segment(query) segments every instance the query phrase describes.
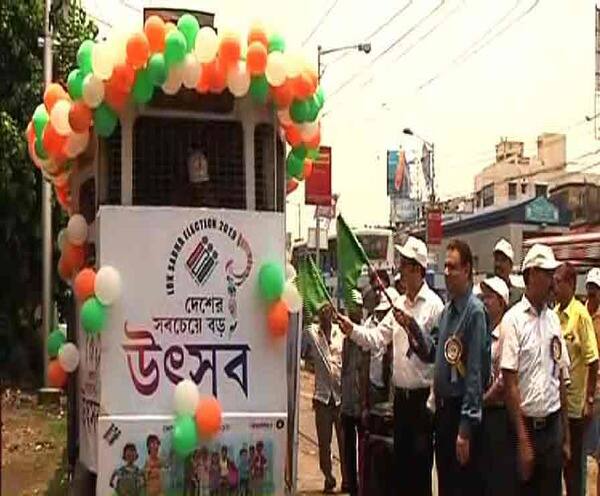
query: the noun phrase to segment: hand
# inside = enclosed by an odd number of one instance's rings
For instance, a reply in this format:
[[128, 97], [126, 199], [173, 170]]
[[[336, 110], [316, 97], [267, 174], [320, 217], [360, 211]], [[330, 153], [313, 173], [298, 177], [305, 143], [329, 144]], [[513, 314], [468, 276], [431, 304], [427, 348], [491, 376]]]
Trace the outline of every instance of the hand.
[[456, 440], [456, 453], [457, 459], [460, 465], [465, 466], [469, 462], [470, 454], [470, 442], [469, 438], [465, 438], [459, 433]]
[[563, 457], [563, 463], [565, 463], [569, 462], [571, 458], [571, 454], [570, 441], [569, 439], [565, 437], [563, 441], [562, 449]]
[[400, 309], [396, 308], [393, 309], [393, 314], [395, 319], [398, 323], [399, 324], [404, 327], [407, 327], [409, 322], [409, 318], [407, 314]]
[[518, 455], [519, 457], [519, 465], [521, 473], [522, 478], [525, 482], [530, 479], [533, 473], [534, 463], [534, 452], [528, 439], [519, 443]]
[[583, 412], [583, 419], [586, 424], [591, 420], [592, 420], [594, 413], [594, 407], [593, 403], [586, 401], [584, 405]]
[[352, 332], [354, 325], [350, 319], [346, 316], [337, 313], [336, 318], [337, 322], [340, 327], [341, 331], [346, 335], [348, 335]]

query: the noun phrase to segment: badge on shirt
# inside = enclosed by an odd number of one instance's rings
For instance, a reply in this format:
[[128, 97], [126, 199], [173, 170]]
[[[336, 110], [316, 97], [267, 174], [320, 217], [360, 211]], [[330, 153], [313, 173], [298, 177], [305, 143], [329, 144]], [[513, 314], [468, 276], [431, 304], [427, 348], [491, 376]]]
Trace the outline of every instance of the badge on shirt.
[[463, 345], [459, 338], [453, 335], [447, 339], [444, 345], [444, 355], [446, 360], [452, 367], [451, 371], [453, 383], [457, 380], [456, 374], [457, 372], [464, 377], [465, 373], [464, 366], [461, 360], [463, 353]]

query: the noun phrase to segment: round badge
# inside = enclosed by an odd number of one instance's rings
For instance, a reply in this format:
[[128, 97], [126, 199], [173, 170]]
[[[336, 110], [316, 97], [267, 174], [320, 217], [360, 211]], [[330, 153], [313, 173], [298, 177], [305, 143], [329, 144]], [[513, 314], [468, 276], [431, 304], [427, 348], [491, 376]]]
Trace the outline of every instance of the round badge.
[[447, 361], [450, 365], [457, 365], [461, 359], [462, 353], [462, 344], [460, 340], [454, 336], [448, 338], [444, 346], [444, 351], [445, 357]]
[[562, 353], [562, 348], [560, 340], [557, 336], [554, 336], [551, 341], [551, 355], [554, 361], [557, 362], [561, 359]]

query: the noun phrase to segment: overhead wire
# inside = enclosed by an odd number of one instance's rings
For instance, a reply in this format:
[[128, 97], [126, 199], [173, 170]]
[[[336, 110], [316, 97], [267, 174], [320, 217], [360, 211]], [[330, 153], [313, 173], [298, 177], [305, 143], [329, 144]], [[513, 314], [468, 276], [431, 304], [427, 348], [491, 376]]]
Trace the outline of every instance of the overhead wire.
[[324, 22], [332, 11], [336, 6], [339, 0], [334, 0], [329, 7], [325, 12], [319, 19], [311, 31], [307, 36], [302, 43], [303, 48], [319, 29]]

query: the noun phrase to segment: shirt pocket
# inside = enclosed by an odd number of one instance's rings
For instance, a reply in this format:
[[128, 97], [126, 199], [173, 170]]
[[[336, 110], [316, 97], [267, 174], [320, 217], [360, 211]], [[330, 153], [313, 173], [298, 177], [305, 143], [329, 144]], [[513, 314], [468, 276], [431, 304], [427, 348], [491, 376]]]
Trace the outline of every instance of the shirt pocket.
[[569, 355], [572, 363], [581, 352], [581, 343], [579, 335], [571, 328], [566, 331], [563, 335]]

